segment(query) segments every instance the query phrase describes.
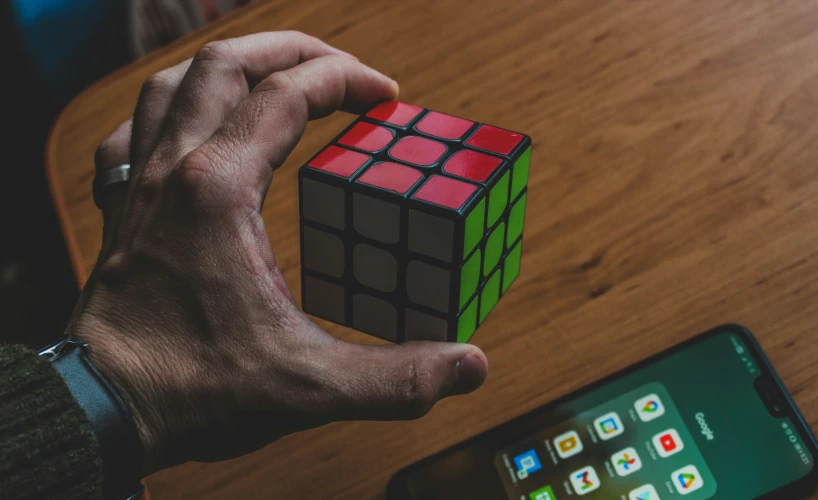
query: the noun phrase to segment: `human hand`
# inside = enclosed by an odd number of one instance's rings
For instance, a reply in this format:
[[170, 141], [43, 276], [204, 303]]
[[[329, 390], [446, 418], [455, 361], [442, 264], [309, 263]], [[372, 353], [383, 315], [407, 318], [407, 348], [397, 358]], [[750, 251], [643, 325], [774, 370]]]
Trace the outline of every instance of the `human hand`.
[[260, 212], [274, 173], [299, 141], [308, 120], [328, 115], [339, 108], [355, 112], [397, 95], [398, 84], [350, 56], [300, 32], [264, 33], [205, 45], [193, 59], [156, 74], [145, 82], [132, 121], [116, 130], [97, 152], [98, 168], [131, 162], [132, 179], [125, 189], [106, 198], [104, 243], [98, 263], [87, 284], [67, 333], [90, 343], [92, 360], [120, 391], [133, 414], [144, 449], [144, 474], [191, 460], [203, 461], [228, 459], [255, 450], [287, 434], [338, 420], [412, 419], [424, 415], [440, 398], [472, 391], [482, 383], [487, 373], [487, 359], [475, 345], [412, 341], [401, 345], [365, 346], [339, 341], [320, 329], [299, 310], [276, 263]]

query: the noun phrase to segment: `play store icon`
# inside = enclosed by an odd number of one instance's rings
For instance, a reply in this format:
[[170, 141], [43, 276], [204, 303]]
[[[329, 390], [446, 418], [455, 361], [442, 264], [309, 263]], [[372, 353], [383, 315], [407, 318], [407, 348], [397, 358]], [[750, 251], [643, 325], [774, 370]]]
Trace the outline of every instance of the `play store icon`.
[[659, 500], [659, 496], [654, 486], [650, 484], [646, 484], [629, 492], [628, 500]]

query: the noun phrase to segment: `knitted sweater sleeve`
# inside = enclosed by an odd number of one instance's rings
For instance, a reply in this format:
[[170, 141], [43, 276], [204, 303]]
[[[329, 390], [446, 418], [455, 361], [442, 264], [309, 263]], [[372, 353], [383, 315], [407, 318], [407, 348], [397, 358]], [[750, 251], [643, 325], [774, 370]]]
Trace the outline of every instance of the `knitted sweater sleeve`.
[[0, 445], [0, 498], [9, 500], [54, 498], [77, 499], [102, 499], [103, 472], [99, 449], [83, 411], [74, 399], [62, 378], [49, 362], [23, 346], [0, 344]]

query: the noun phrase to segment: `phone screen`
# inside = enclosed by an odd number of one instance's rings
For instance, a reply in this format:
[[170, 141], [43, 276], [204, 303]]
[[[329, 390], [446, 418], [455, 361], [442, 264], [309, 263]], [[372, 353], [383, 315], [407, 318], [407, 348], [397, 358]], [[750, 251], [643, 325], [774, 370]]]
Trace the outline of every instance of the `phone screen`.
[[462, 448], [416, 467], [407, 481], [414, 498], [490, 498], [516, 500], [554, 500], [579, 497], [594, 499], [653, 500], [683, 497], [690, 500], [721, 499], [752, 499], [808, 476], [814, 465], [813, 445], [783, 392], [764, 400], [758, 390], [771, 394], [778, 387], [748, 336], [730, 329], [695, 342], [542, 410], [537, 410], [507, 425], [467, 443]]

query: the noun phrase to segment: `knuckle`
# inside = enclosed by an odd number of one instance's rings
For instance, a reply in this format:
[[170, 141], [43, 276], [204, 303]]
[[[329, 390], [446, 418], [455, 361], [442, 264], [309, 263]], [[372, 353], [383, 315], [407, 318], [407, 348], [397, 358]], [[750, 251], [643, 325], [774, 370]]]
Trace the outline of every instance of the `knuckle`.
[[173, 189], [182, 193], [199, 193], [207, 182], [211, 161], [209, 157], [198, 148], [184, 156], [176, 168], [172, 171], [169, 177], [169, 182]]
[[432, 372], [416, 359], [410, 363], [403, 391], [403, 395], [407, 406], [407, 416], [410, 418], [419, 418], [427, 414], [435, 404], [436, 400], [436, 389], [433, 380]]
[[220, 40], [218, 41], [211, 41], [202, 46], [197, 52], [194, 58], [194, 62], [228, 60], [233, 59], [233, 51], [231, 43], [226, 40]]
[[141, 93], [144, 96], [148, 96], [154, 94], [171, 92], [175, 85], [175, 79], [172, 73], [168, 68], [152, 75], [145, 80], [142, 86]]
[[254, 92], [260, 93], [269, 98], [269, 101], [277, 106], [283, 107], [287, 117], [292, 117], [295, 122], [302, 121], [306, 121], [308, 114], [308, 103], [301, 88], [292, 77], [286, 72], [278, 72], [268, 77], [257, 86]]
[[310, 43], [320, 41], [316, 37], [297, 30], [287, 30], [282, 32], [282, 35], [289, 39], [292, 39], [297, 42], [303, 42]]
[[[202, 47], [197, 53], [192, 63], [198, 68], [195, 74], [199, 80], [203, 77], [217, 78], [219, 82], [228, 84], [232, 87], [240, 87], [247, 91], [247, 78], [241, 65], [235, 55], [233, 47], [230, 40], [222, 41], [210, 42]], [[203, 84], [199, 81], [199, 85]]]

